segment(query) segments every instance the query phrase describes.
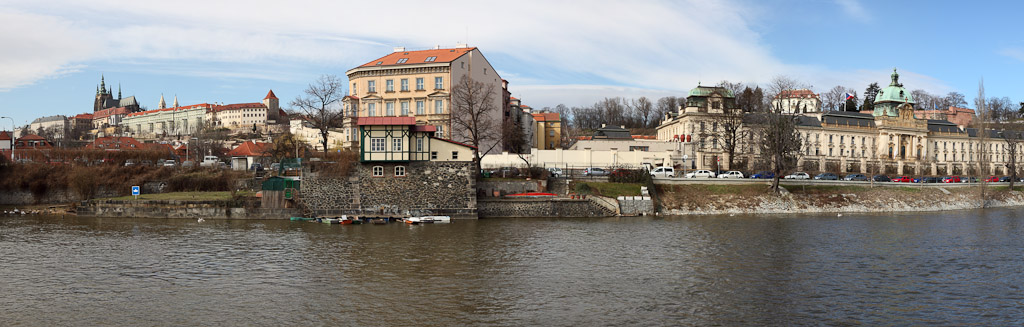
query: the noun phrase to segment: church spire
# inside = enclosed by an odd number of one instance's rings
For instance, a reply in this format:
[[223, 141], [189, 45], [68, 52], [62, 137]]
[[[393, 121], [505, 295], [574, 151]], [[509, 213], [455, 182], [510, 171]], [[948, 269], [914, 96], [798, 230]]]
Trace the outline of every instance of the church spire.
[[166, 103], [164, 99], [163, 94], [161, 94], [160, 99], [158, 106], [158, 109], [165, 109], [166, 107]]
[[120, 100], [122, 97], [122, 95], [120, 83], [118, 83], [118, 99]]
[[177, 108], [178, 106], [179, 108], [179, 105], [176, 95], [174, 97], [173, 107]]
[[101, 82], [100, 86], [101, 92], [105, 92], [102, 94], [106, 94], [107, 90], [105, 83], [105, 79], [102, 73], [101, 75]]

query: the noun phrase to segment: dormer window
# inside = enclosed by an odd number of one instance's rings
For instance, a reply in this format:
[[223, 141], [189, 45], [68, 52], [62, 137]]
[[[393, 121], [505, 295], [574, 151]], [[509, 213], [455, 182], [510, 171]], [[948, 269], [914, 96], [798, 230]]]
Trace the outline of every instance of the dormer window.
[[406, 63], [408, 59], [409, 58], [400, 58], [402, 59], [398, 59], [397, 63], [399, 64]]
[[436, 56], [429, 56], [431, 57], [427, 57], [424, 61], [425, 62], [434, 62], [436, 60]]
[[383, 61], [380, 61], [375, 64], [377, 65], [382, 65], [383, 63]]

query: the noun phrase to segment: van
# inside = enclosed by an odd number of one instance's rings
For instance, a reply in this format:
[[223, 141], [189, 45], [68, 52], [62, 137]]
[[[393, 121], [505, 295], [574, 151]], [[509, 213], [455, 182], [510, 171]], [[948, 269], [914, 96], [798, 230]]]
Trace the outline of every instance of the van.
[[663, 166], [664, 167], [659, 167], [655, 168], [652, 170], [650, 170], [650, 175], [653, 177], [675, 177], [675, 172], [673, 167]]
[[219, 167], [218, 163], [220, 163], [220, 160], [215, 156], [205, 156], [200, 164], [201, 167]]

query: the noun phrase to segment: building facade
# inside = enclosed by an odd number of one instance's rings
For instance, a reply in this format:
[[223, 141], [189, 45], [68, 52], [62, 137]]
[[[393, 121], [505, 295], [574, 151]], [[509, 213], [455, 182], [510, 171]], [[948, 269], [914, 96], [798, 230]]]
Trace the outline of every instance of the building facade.
[[207, 114], [214, 106], [207, 103], [200, 104], [152, 110], [127, 114], [121, 123], [125, 131], [140, 139], [153, 139], [161, 137], [190, 135], [200, 130], [207, 118]]
[[531, 114], [534, 125], [532, 139], [532, 148], [547, 150], [557, 149], [561, 148], [561, 116], [557, 113], [535, 113]]
[[349, 79], [349, 94], [343, 100], [346, 112], [345, 129], [349, 147], [357, 147], [360, 138], [353, 135], [357, 127], [358, 117], [412, 117], [420, 124], [432, 126], [436, 129], [435, 137], [463, 142], [468, 141], [461, 132], [453, 130], [452, 113], [452, 88], [464, 77], [483, 83], [486, 90], [494, 93], [489, 96], [492, 120], [501, 122], [504, 103], [504, 90], [501, 78], [478, 48], [459, 45], [454, 48], [408, 51], [403, 48], [395, 48], [392, 53], [345, 72]]
[[819, 95], [808, 89], [797, 89], [784, 91], [774, 97], [772, 101], [772, 107], [780, 109], [783, 113], [792, 114], [815, 113], [821, 112], [822, 103], [820, 99]]
[[[1009, 158], [1003, 135], [1014, 131], [983, 131], [973, 128], [963, 128], [952, 122], [920, 118], [915, 115], [914, 100], [898, 81], [899, 75], [894, 71], [889, 85], [881, 90], [875, 100], [875, 109], [872, 113], [832, 112], [794, 116], [801, 141], [801, 149], [796, 169], [812, 172], [846, 172], [919, 175], [982, 174], [1007, 174], [1005, 165]], [[757, 114], [744, 114], [742, 132], [733, 162], [735, 167], [728, 166], [728, 154], [724, 147], [721, 122], [728, 109], [736, 109], [732, 95], [727, 90], [698, 87], [690, 92], [686, 107], [668, 115], [658, 128], [658, 141], [682, 143], [673, 159], [674, 163], [685, 168], [710, 169], [758, 169], [759, 156], [756, 143]]]
[[70, 132], [71, 125], [67, 117], [62, 115], [56, 115], [54, 116], [48, 116], [35, 119], [30, 125], [30, 128], [33, 132], [40, 133], [47, 135], [54, 139], [63, 139], [66, 134]]

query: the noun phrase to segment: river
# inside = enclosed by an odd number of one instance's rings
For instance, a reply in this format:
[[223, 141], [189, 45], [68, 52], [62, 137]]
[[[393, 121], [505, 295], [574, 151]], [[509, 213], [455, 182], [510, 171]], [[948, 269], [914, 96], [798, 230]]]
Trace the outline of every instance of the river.
[[223, 326], [251, 325], [442, 326], [849, 325], [1024, 325], [1023, 209], [990, 210], [892, 215], [865, 214], [788, 216], [741, 216], [573, 219], [490, 219], [431, 225], [332, 225], [284, 221], [217, 221], [56, 217], [0, 217], [0, 320], [4, 326], [125, 325], [164, 326], [192, 325]]

